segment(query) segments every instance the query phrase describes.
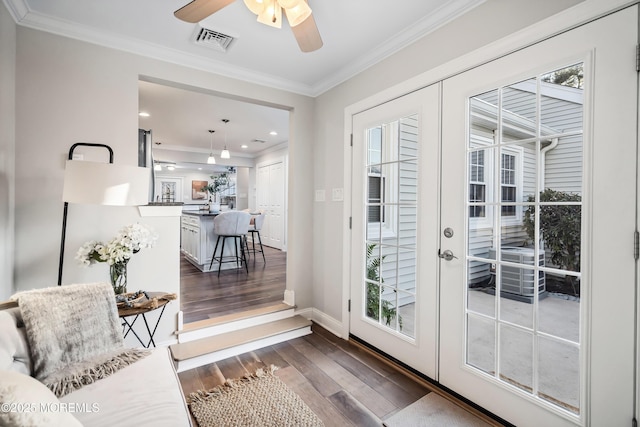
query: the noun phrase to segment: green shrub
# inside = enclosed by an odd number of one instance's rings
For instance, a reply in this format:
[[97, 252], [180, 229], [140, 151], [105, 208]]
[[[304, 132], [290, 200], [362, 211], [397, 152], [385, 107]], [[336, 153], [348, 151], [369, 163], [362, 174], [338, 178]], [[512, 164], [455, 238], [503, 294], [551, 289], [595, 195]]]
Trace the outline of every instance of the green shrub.
[[[581, 220], [581, 206], [575, 205], [549, 205], [540, 207], [540, 237], [545, 243], [545, 250], [551, 254], [550, 261], [560, 268], [571, 271], [580, 271]], [[581, 195], [547, 189], [540, 193], [540, 202], [581, 202]], [[524, 226], [530, 240], [535, 241], [535, 206], [529, 206], [524, 213]], [[577, 295], [574, 276], [565, 276], [565, 281], [571, 284], [575, 294]], [[534, 195], [528, 197], [528, 202], [535, 202]]]
[[[375, 283], [383, 283], [384, 279], [379, 277], [379, 271], [386, 256], [374, 256], [373, 252], [377, 244], [367, 244], [366, 254], [367, 260], [367, 279], [372, 282], [367, 282], [367, 305], [366, 313], [367, 317], [378, 320], [380, 312], [387, 326], [389, 326], [392, 319], [397, 315], [397, 310], [388, 300], [381, 300], [382, 287]], [[398, 320], [401, 331], [402, 329], [402, 317], [399, 315]]]

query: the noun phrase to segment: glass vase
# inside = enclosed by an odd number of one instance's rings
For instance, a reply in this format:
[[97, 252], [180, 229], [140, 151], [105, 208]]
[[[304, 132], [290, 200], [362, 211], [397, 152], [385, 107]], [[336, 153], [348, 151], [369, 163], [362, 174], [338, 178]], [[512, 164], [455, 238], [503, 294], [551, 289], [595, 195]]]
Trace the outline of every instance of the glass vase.
[[127, 291], [127, 264], [128, 260], [123, 262], [118, 262], [110, 265], [110, 280], [113, 288], [116, 295], [121, 294], [125, 294]]

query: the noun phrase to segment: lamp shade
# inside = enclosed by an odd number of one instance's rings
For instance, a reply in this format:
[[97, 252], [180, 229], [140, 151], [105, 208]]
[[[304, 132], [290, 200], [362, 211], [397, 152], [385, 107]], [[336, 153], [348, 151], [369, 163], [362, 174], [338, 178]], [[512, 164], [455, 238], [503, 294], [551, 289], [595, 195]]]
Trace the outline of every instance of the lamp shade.
[[215, 158], [211, 152], [207, 160], [207, 164], [216, 164], [216, 162]]
[[244, 0], [244, 2], [248, 9], [253, 13], [257, 15], [259, 15], [264, 10], [265, 6], [265, 0]]
[[62, 201], [70, 203], [121, 206], [131, 206], [146, 205], [149, 200], [150, 173], [147, 168], [116, 164], [73, 160], [67, 160], [65, 170], [63, 194]]
[[223, 159], [230, 159], [230, 154], [229, 150], [228, 150], [225, 145], [224, 151], [223, 149], [220, 156]]
[[296, 7], [301, 1], [305, 1], [303, 0], [277, 0], [281, 7], [285, 9], [288, 9]]
[[295, 7], [291, 8], [285, 9], [287, 19], [291, 27], [294, 27], [298, 25], [308, 18], [311, 15], [312, 11], [311, 9], [305, 1], [300, 1]]
[[264, 9], [258, 16], [257, 20], [262, 23], [277, 28], [281, 28], [282, 22], [282, 9], [279, 4], [276, 0], [268, 0]]

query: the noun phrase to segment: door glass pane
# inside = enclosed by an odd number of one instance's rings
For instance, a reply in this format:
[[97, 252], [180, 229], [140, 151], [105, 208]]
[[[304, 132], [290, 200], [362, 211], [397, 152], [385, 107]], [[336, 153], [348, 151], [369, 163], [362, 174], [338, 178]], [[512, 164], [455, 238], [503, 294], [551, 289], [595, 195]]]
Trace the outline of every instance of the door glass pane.
[[540, 336], [538, 347], [539, 366], [538, 373], [538, 396], [576, 414], [580, 414], [580, 383], [581, 377], [580, 373], [579, 346], [575, 344]]
[[470, 128], [467, 155], [468, 224], [467, 245], [467, 364], [488, 372], [498, 366], [496, 380], [530, 393], [533, 399], [539, 398], [579, 414], [581, 374], [580, 367], [580, 306], [583, 155], [582, 131], [583, 113], [583, 77], [582, 64], [566, 66], [469, 98]]
[[503, 324], [500, 327], [500, 378], [512, 385], [526, 391], [531, 392], [533, 388], [533, 334], [529, 331], [507, 326]]
[[537, 101], [537, 78], [533, 78], [500, 88], [502, 108], [497, 111], [499, 111], [501, 127], [501, 142], [505, 143], [516, 140], [528, 140], [536, 137], [537, 131], [537, 118], [538, 114]]
[[493, 321], [479, 316], [469, 315], [467, 319], [467, 363], [491, 375], [495, 375], [496, 370], [495, 366], [495, 325]]
[[494, 318], [495, 318], [495, 302], [494, 274], [493, 269], [495, 264], [491, 262], [486, 262], [471, 260], [468, 266], [468, 285], [467, 304], [468, 310]]
[[367, 218], [366, 269], [363, 282], [366, 298], [362, 303], [365, 317], [379, 326], [413, 338], [417, 326], [415, 320], [415, 306], [417, 291], [417, 257], [418, 181], [418, 116], [414, 114], [372, 127], [367, 130], [367, 164], [364, 170], [366, 174], [367, 194], [365, 210]]

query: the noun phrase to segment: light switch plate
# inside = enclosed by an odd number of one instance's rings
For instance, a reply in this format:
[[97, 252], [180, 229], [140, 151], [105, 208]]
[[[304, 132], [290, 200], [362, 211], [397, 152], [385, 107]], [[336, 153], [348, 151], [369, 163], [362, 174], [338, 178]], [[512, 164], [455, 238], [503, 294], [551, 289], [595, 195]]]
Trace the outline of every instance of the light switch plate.
[[333, 188], [332, 191], [332, 200], [335, 201], [343, 201], [344, 197], [344, 195], [343, 188]]
[[325, 200], [325, 190], [323, 189], [319, 190], [316, 190], [315, 193], [315, 201], [318, 202], [324, 202]]

